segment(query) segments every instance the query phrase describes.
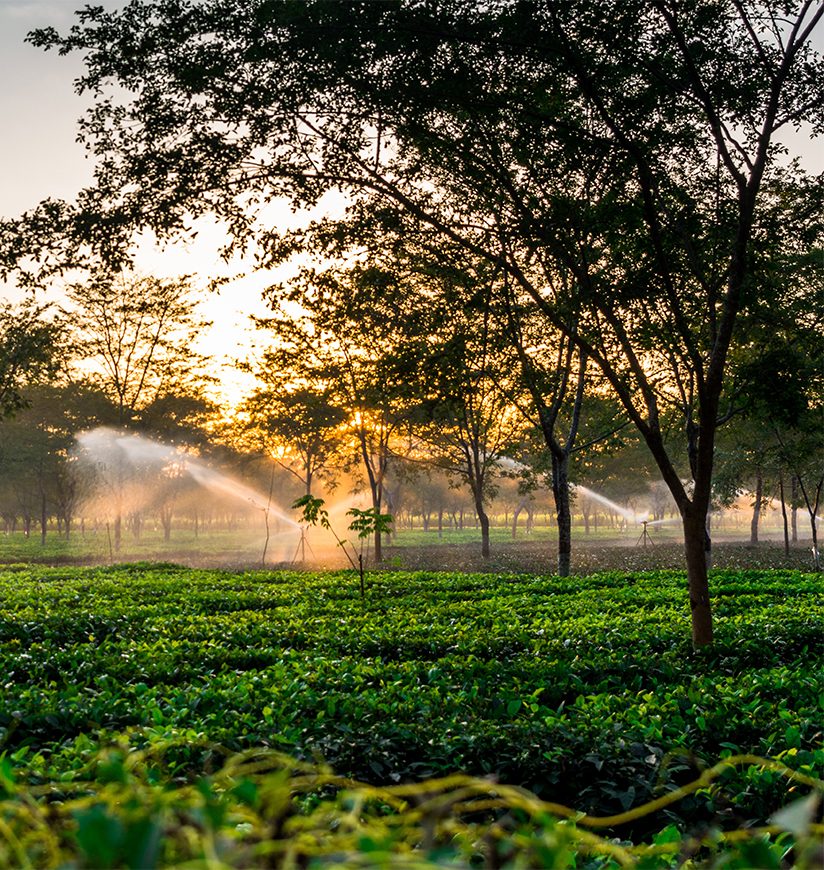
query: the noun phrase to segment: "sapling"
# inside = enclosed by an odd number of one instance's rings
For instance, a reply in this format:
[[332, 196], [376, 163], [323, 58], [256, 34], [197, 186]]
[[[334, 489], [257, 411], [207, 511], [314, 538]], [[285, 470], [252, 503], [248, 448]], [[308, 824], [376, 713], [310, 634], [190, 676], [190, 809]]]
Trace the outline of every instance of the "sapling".
[[360, 542], [357, 550], [350, 540], [342, 539], [330, 523], [328, 511], [323, 507], [325, 503], [323, 499], [307, 494], [293, 502], [292, 509], [301, 509], [301, 519], [310, 526], [319, 525], [330, 532], [354, 569], [358, 571], [359, 575], [361, 598], [365, 596], [364, 546], [370, 535], [390, 532], [393, 519], [392, 514], [383, 514], [376, 508], [359, 509], [354, 507], [347, 511], [347, 515], [353, 518], [348, 527], [349, 531], [357, 533], [357, 537]]

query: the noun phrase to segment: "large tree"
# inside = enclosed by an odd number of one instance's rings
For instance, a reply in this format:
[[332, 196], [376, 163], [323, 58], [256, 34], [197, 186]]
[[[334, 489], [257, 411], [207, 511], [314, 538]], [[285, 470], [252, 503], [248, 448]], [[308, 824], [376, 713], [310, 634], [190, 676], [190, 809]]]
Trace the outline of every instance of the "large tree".
[[[208, 379], [204, 371], [205, 359], [194, 346], [198, 333], [206, 324], [199, 315], [192, 288], [186, 278], [171, 280], [103, 272], [92, 276], [88, 281], [72, 285], [67, 289], [68, 305], [64, 314], [73, 326], [75, 350], [80, 366], [86, 369], [88, 377], [111, 401], [116, 411], [114, 425], [120, 429], [140, 427], [162, 407], [166, 410], [160, 417], [170, 423], [178, 415], [188, 416], [206, 413], [208, 409], [202, 390]], [[124, 468], [120, 465], [109, 470], [113, 513], [114, 547], [119, 550], [122, 536]], [[191, 403], [183, 410], [178, 399], [187, 395]]]
[[571, 526], [569, 467], [580, 426], [586, 382], [586, 355], [577, 353], [574, 340], [556, 328], [549, 327], [541, 311], [519, 289], [502, 268], [439, 235], [433, 237], [430, 226], [373, 198], [362, 198], [346, 215], [314, 221], [307, 227], [282, 235], [281, 249], [298, 253], [304, 260], [313, 252], [321, 261], [354, 262], [353, 270], [385, 276], [381, 281], [357, 281], [351, 289], [367, 298], [362, 306], [363, 332], [370, 332], [382, 319], [392, 321], [401, 340], [394, 351], [413, 360], [405, 368], [414, 375], [416, 393], [430, 409], [432, 426], [420, 431], [446, 460], [442, 447], [457, 449], [458, 462], [450, 465], [470, 488], [484, 535], [482, 549], [488, 556], [488, 522], [484, 506], [488, 482], [496, 475], [499, 456], [517, 440], [515, 416], [504, 409], [518, 409], [524, 421], [540, 432], [546, 448], [558, 528], [558, 573], [564, 577], [570, 572]]
[[[192, 216], [211, 211], [227, 221], [241, 244], [258, 229], [256, 206], [286, 194], [297, 206], [315, 203], [330, 188], [375, 192], [467, 249], [500, 265], [544, 313], [548, 323], [574, 336], [577, 347], [602, 370], [650, 449], [683, 517], [695, 645], [710, 643], [712, 629], [705, 549], [715, 433], [721, 417], [729, 350], [739, 334], [739, 313], [761, 302], [753, 271], [753, 244], [769, 201], [762, 190], [779, 154], [775, 135], [804, 121], [822, 129], [822, 65], [809, 43], [824, 13], [821, 3], [735, 0], [576, 0], [566, 3], [386, 2], [335, 3], [216, 0], [134, 0], [115, 12], [87, 6], [68, 36], [41, 30], [34, 42], [84, 54], [87, 70], [77, 85], [97, 97], [81, 131], [98, 158], [97, 184], [81, 196], [77, 210], [48, 203], [12, 234], [14, 256], [35, 250], [45, 222], [56, 221], [65, 234], [108, 251], [140, 225], [165, 233], [185, 231]], [[686, 486], [661, 431], [662, 406], [680, 410], [692, 481]]]

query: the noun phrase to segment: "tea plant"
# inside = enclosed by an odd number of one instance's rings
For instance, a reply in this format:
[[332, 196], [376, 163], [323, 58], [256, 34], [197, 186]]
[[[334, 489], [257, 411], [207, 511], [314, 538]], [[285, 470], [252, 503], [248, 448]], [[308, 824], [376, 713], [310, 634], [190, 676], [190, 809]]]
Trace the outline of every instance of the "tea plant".
[[[373, 594], [362, 600], [346, 573], [196, 571], [169, 565], [137, 565], [87, 569], [33, 569], [24, 565], [0, 571], [0, 738], [5, 754], [33, 785], [75, 776], [114, 735], [131, 730], [137, 749], [159, 740], [173, 741], [166, 755], [171, 777], [195, 778], [221, 764], [215, 745], [230, 753], [270, 747], [304, 760], [323, 758], [342, 775], [381, 785], [419, 780], [460, 771], [528, 788], [544, 801], [569, 804], [588, 814], [614, 815], [679, 788], [723, 757], [744, 753], [772, 756], [805, 775], [820, 778], [824, 767], [821, 726], [824, 719], [824, 601], [820, 576], [786, 571], [715, 571], [712, 577], [719, 631], [714, 649], [694, 654], [687, 639], [688, 602], [679, 572], [613, 572], [581, 578], [500, 575], [372, 573]], [[796, 794], [784, 778], [730, 770], [719, 781], [650, 817], [633, 821], [621, 835], [645, 838], [672, 821], [686, 835], [702, 827], [732, 828], [742, 819], [765, 821]]]

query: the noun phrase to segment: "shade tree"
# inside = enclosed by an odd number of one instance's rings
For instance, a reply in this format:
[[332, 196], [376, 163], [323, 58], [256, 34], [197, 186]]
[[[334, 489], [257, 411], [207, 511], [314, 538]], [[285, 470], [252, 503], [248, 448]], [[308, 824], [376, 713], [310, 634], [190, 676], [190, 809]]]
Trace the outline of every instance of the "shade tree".
[[[238, 245], [258, 233], [256, 206], [286, 194], [296, 206], [313, 205], [331, 188], [375, 193], [428, 223], [434, 232], [499, 265], [541, 309], [549, 324], [574, 337], [577, 349], [602, 370], [644, 439], [682, 514], [695, 645], [713, 639], [705, 555], [715, 433], [725, 414], [728, 354], [741, 335], [740, 313], [763, 301], [751, 267], [761, 214], [770, 206], [762, 188], [781, 154], [777, 133], [803, 122], [822, 128], [821, 62], [810, 46], [824, 9], [808, 0], [796, 4], [658, 0], [582, 0], [561, 4], [445, 2], [435, 6], [410, 2], [339, 4], [254, 2], [240, 6], [223, 0], [186, 4], [136, 0], [120, 10], [87, 7], [65, 37], [47, 29], [34, 35], [36, 45], [84, 53], [86, 68], [77, 85], [98, 97], [82, 131], [98, 158], [96, 184], [80, 197], [77, 208], [45, 207], [10, 235], [38, 242], [37, 227], [51, 219], [64, 238], [78, 235], [103, 250], [128, 243], [132, 229], [150, 226], [162, 235], [186, 231], [191, 216], [210, 212], [227, 221]], [[682, 415], [683, 446], [674, 454], [664, 437], [661, 411], [670, 405]], [[685, 457], [692, 479], [687, 486], [677, 469]]]
[[2, 514], [14, 526], [16, 517], [22, 517], [24, 528], [29, 532], [35, 522], [40, 526], [41, 540], [45, 541], [49, 523], [53, 518], [66, 538], [70, 535], [74, 520], [82, 500], [84, 479], [77, 466], [75, 450], [75, 436], [77, 432], [106, 422], [112, 410], [104, 395], [87, 384], [58, 379], [53, 382], [32, 385], [26, 389], [27, 407], [21, 410], [0, 429], [0, 474], [5, 481]]
[[65, 363], [66, 353], [65, 333], [61, 325], [52, 317], [48, 307], [37, 303], [32, 297], [17, 305], [6, 302], [0, 305], [0, 418], [12, 415], [27, 406], [26, 386], [52, 378]]
[[[519, 412], [522, 426], [530, 426], [541, 435], [547, 456], [547, 477], [554, 496], [559, 533], [558, 572], [565, 577], [570, 569], [571, 529], [569, 466], [576, 442], [588, 380], [586, 358], [577, 353], [574, 341], [557, 329], [548, 329], [545, 318], [500, 268], [444, 239], [433, 240], [430, 228], [417, 219], [374, 200], [361, 200], [345, 217], [319, 220], [282, 238], [280, 245], [304, 257], [309, 253], [343, 262], [357, 262], [355, 268], [372, 279], [357, 281], [354, 290], [364, 297], [362, 330], [371, 331], [373, 322], [391, 318], [399, 337], [395, 352], [411, 360], [404, 368], [411, 374], [418, 408], [418, 436], [433, 450], [436, 461], [445, 462], [470, 487], [483, 532], [482, 551], [488, 550], [488, 519], [484, 506], [493, 490], [481, 497], [493, 477], [501, 475], [498, 461], [504, 452], [515, 448], [520, 437], [519, 425], [510, 410]], [[458, 451], [448, 458], [443, 449], [451, 445]], [[599, 438], [593, 434], [587, 443], [595, 443]]]
[[[188, 278], [163, 280], [152, 277], [100, 271], [85, 281], [68, 286], [65, 316], [73, 324], [73, 342], [77, 365], [95, 385], [109, 397], [115, 410], [113, 425], [117, 428], [139, 428], [145, 416], [144, 426], [163, 407], [167, 413], [159, 416], [168, 424], [174, 416], [181, 421], [209, 413], [212, 408], [203, 391], [211, 379], [206, 373], [206, 359], [195, 347], [197, 335], [207, 324], [197, 313], [198, 302]], [[114, 548], [119, 550], [122, 534], [124, 469], [112, 468], [109, 481], [113, 510]], [[183, 395], [191, 397], [185, 410], [180, 401]]]
[[511, 380], [510, 373], [496, 354], [490, 330], [490, 310], [458, 309], [442, 311], [430, 328], [426, 352], [420, 355], [420, 371], [423, 376], [418, 382], [418, 392], [414, 399], [413, 432], [428, 461], [463, 483], [469, 489], [481, 531], [481, 553], [483, 558], [490, 557], [490, 522], [487, 507], [497, 492], [496, 480], [501, 476], [503, 459], [517, 450], [523, 431], [523, 423], [512, 404], [505, 383]]
[[70, 285], [66, 292], [68, 303], [63, 314], [72, 325], [75, 356], [91, 380], [112, 399], [117, 411], [116, 425], [123, 427], [136, 424], [142, 411], [168, 395], [199, 394], [209, 380], [205, 372], [206, 357], [198, 353], [195, 345], [198, 333], [209, 324], [197, 313], [198, 302], [188, 278], [163, 280], [148, 276], [101, 272], [82, 283]]
[[[291, 383], [290, 389], [314, 402], [314, 427], [319, 423], [329, 439], [332, 421], [338, 421], [337, 448], [344, 457], [343, 469], [361, 474], [375, 515], [382, 515], [386, 496], [385, 488], [395, 441], [408, 429], [409, 411], [405, 362], [396, 352], [394, 318], [366, 319], [365, 299], [352, 284], [369, 280], [368, 276], [334, 268], [317, 271], [308, 266], [290, 285], [273, 286], [267, 293], [273, 315], [255, 320], [268, 339], [268, 344], [255, 367], [265, 378], [285, 378]], [[383, 526], [374, 531], [375, 559], [382, 560]]]

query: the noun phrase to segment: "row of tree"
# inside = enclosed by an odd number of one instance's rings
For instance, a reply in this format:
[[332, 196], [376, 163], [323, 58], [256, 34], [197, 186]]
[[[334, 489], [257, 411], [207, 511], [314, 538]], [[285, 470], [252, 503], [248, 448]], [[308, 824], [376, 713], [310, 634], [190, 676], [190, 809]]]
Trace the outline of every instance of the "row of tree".
[[[308, 394], [280, 394], [277, 400], [290, 408], [292, 415], [256, 417], [245, 424], [241, 435], [267, 449], [243, 451], [225, 427], [203, 432], [194, 421], [170, 431], [169, 410], [191, 408], [191, 398], [167, 396], [142, 408], [139, 426], [130, 430], [158, 439], [158, 430], [176, 439], [178, 451], [165, 451], [159, 461], [123, 461], [117, 476], [110, 449], [119, 418], [117, 404], [98, 384], [68, 381], [27, 385], [21, 398], [27, 404], [0, 427], [0, 520], [6, 533], [40, 534], [44, 543], [49, 529], [67, 538], [77, 529], [110, 539], [113, 553], [117, 548], [112, 507], [119, 488], [123, 526], [137, 540], [148, 523], [170, 540], [173, 522], [195, 534], [245, 526], [260, 535], [263, 526], [240, 501], [212, 498], [182, 471], [193, 456], [208, 461], [262, 494], [274, 484], [279, 500], [289, 503], [306, 491], [308, 472], [319, 471], [325, 482], [350, 490], [357, 465], [358, 440], [342, 425], [330, 430], [315, 429], [316, 447], [302, 454], [308, 441], [305, 427]], [[397, 443], [391, 453], [384, 482], [387, 506], [394, 516], [396, 531], [418, 527], [442, 535], [445, 529], [482, 528], [469, 487], [460, 485], [460, 475], [443, 468], [432, 453], [404, 459]], [[675, 505], [653, 481], [653, 470], [639, 465], [639, 445], [626, 442], [599, 456], [590, 453], [574, 475], [599, 489], [598, 494], [625, 508], [656, 520], [671, 516]], [[537, 519], [544, 523], [549, 509], [546, 496], [532, 486], [536, 476], [508, 461], [497, 466], [488, 478], [483, 507], [487, 519], [529, 533]], [[626, 518], [584, 492], [577, 492], [572, 508], [587, 535], [601, 525], [626, 530]], [[758, 518], [769, 496], [779, 495], [757, 469], [761, 500], [756, 498], [753, 525], [757, 541]], [[793, 541], [797, 538], [796, 500], [790, 512]], [[328, 421], [329, 406], [321, 402], [313, 409], [326, 412]], [[89, 432], [103, 433], [89, 440]], [[257, 408], [258, 393], [250, 403]]]
[[[29, 409], [0, 431], [4, 494], [0, 508], [6, 528], [39, 526], [44, 536], [50, 520], [68, 536], [79, 502], [101, 486], [110, 508], [114, 550], [120, 548], [123, 520], [139, 535], [142, 511], [149, 509], [170, 535], [172, 510], [187, 514], [185, 484], [174, 462], [141, 468], [142, 493], [138, 502], [124, 494], [136, 469], [121, 469], [119, 486], [100, 475], [105, 456], [85, 464], [74, 440], [77, 433], [101, 427], [147, 434], [189, 453], [210, 455], [215, 460], [254, 468], [270, 457], [308, 494], [321, 484], [332, 489], [341, 476], [360, 478], [376, 510], [421, 517], [425, 526], [471, 513], [480, 527], [483, 555], [489, 556], [490, 507], [502, 486], [508, 493], [503, 512], [532, 514], [535, 491], [549, 485], [561, 506], [560, 567], [568, 568], [572, 510], [561, 473], [622, 504], [639, 495], [653, 520], [662, 517], [665, 504], [650, 485], [655, 472], [607, 386], [581, 363], [566, 340], [553, 349], [554, 367], [540, 373], [531, 359], [537, 344], [548, 357], [547, 339], [537, 335], [529, 306], [515, 307], [494, 280], [417, 252], [412, 260], [407, 238], [404, 257], [380, 264], [365, 259], [349, 270], [306, 271], [287, 288], [272, 288], [271, 296], [288, 302], [292, 314], [258, 322], [271, 336], [269, 352], [245, 364], [260, 380], [235, 423], [228, 427], [207, 397], [206, 362], [191, 350], [202, 324], [189, 283], [118, 278], [73, 287], [58, 326], [32, 305], [8, 311], [3, 345], [10, 364], [20, 335], [39, 356], [20, 370], [47, 383], [28, 390]], [[816, 419], [810, 398], [815, 378], [798, 379], [798, 371], [782, 370], [773, 363], [758, 376], [784, 378], [781, 409], [736, 416], [720, 444], [715, 506], [731, 503], [751, 479], [754, 496], [753, 540], [757, 540], [758, 514], [769, 493], [791, 508], [793, 538], [797, 536], [796, 508], [820, 493]], [[552, 419], [567, 428], [561, 463], [545, 446], [554, 436], [546, 405], [537, 400], [553, 395]], [[578, 497], [586, 529], [598, 502]], [[10, 410], [25, 404], [19, 388]], [[381, 559], [381, 535], [376, 536], [376, 556]], [[513, 342], [514, 325], [522, 337]]]
[[[370, 317], [371, 306], [403, 285], [393, 304], [427, 315], [413, 339], [424, 349], [437, 344], [425, 367], [444, 367], [446, 377], [469, 376], [473, 394], [489, 397], [477, 411], [503, 423], [511, 414], [494, 412], [498, 390], [487, 390], [487, 346], [503, 333], [550, 460], [561, 537], [560, 568], [568, 566], [567, 480], [591, 366], [641, 437], [677, 505], [683, 523], [694, 641], [699, 647], [713, 639], [706, 557], [719, 426], [759, 405], [752, 395], [759, 369], [784, 386], [765, 349], [791, 353], [792, 392], [801, 401], [774, 414], [772, 401], [763, 403], [783, 463], [797, 465], [821, 391], [795, 377], [795, 361], [810, 359], [820, 381], [822, 183], [786, 159], [781, 133], [806, 124], [814, 133], [824, 129], [821, 58], [812, 45], [824, 5], [766, 0], [576, 0], [560, 3], [390, 0], [352, 3], [202, 0], [192, 3], [134, 0], [122, 9], [86, 8], [67, 35], [46, 28], [30, 37], [38, 46], [82, 53], [86, 69], [76, 87], [96, 97], [82, 132], [98, 162], [95, 183], [72, 204], [50, 202], [2, 229], [6, 267], [36, 262], [34, 280], [90, 251], [110, 262], [122, 261], [136, 231], [149, 228], [166, 238], [186, 233], [194, 216], [213, 214], [231, 229], [230, 249], [256, 245], [266, 266], [307, 248], [365, 263], [335, 286], [374, 274], [397, 275], [397, 284], [366, 281], [368, 292], [354, 299], [317, 281], [307, 309], [323, 330], [325, 311], [356, 312], [360, 335], [390, 328]], [[316, 205], [328, 191], [344, 191], [351, 202], [345, 220], [290, 237], [267, 227], [266, 206], [284, 195], [297, 207]], [[388, 438], [394, 426], [391, 406], [359, 416], [365, 439]], [[452, 328], [465, 310], [466, 290], [473, 301], [473, 331], [464, 351]], [[467, 441], [466, 466], [480, 501], [483, 461]], [[797, 469], [811, 516], [817, 511], [817, 477]], [[367, 470], [374, 498], [380, 497], [380, 443], [377, 465]]]

